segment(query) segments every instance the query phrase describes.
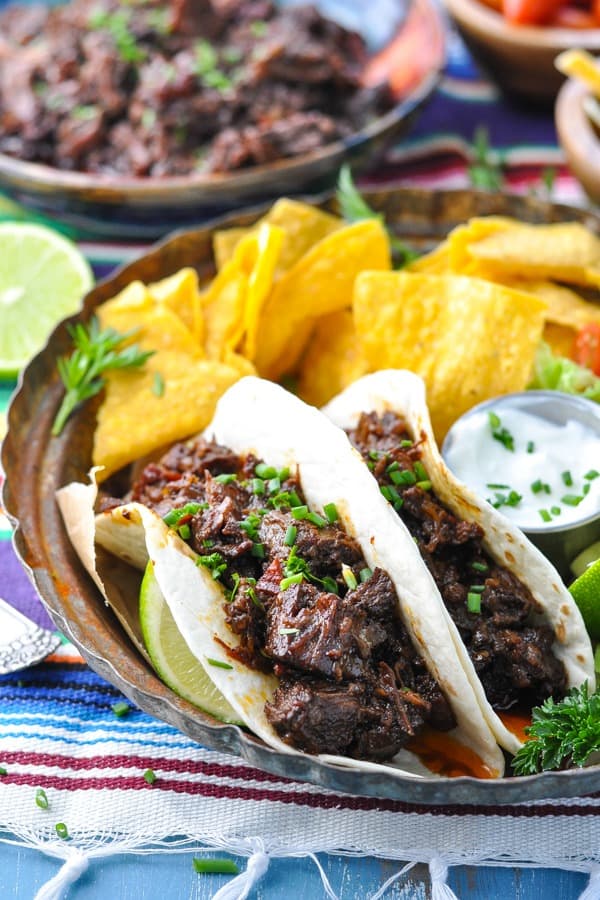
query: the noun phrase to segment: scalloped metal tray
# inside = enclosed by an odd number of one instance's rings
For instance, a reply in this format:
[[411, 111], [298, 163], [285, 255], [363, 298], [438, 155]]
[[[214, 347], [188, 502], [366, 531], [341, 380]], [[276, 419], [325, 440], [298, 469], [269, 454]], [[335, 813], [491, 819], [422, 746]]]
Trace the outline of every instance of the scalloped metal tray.
[[[584, 795], [600, 791], [600, 766], [533, 776], [486, 781], [467, 777], [416, 779], [393, 774], [337, 768], [308, 756], [288, 756], [272, 750], [241, 728], [219, 723], [176, 696], [160, 681], [134, 647], [84, 571], [69, 542], [55, 502], [55, 489], [73, 480], [87, 480], [96, 408], [92, 400], [70, 420], [59, 439], [49, 435], [62, 392], [56, 369], [56, 358], [69, 349], [69, 337], [62, 322], [23, 374], [9, 410], [9, 430], [2, 447], [2, 463], [6, 476], [2, 503], [15, 527], [14, 546], [57, 627], [70, 637], [90, 666], [142, 709], [176, 727], [205, 746], [241, 756], [251, 764], [283, 777], [308, 781], [332, 790], [395, 801], [442, 805], [460, 804], [491, 805]], [[600, 216], [580, 210], [548, 204], [533, 199], [464, 191], [399, 190], [370, 193], [369, 202], [384, 213], [391, 228], [418, 251], [435, 245], [450, 229], [474, 215], [508, 215], [534, 222], [581, 220], [600, 233]], [[149, 282], [168, 275], [185, 265], [193, 265], [204, 280], [213, 274], [211, 235], [215, 226], [249, 224], [261, 213], [260, 208], [233, 215], [198, 230], [177, 233], [96, 286], [86, 299], [81, 317], [87, 317], [96, 305], [115, 294], [135, 277]], [[321, 199], [319, 204], [335, 209], [334, 201]]]

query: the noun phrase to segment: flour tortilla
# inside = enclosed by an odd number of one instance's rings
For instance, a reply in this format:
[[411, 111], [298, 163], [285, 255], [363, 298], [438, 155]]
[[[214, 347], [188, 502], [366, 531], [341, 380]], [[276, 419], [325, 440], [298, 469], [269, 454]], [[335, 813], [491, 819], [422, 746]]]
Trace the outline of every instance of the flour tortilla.
[[[515, 525], [456, 478], [446, 465], [436, 444], [427, 407], [425, 385], [419, 376], [404, 370], [383, 370], [359, 379], [331, 401], [323, 410], [330, 419], [341, 428], [348, 429], [356, 426], [362, 412], [395, 412], [404, 418], [413, 437], [424, 438], [421, 448], [422, 460], [437, 496], [453, 512], [462, 519], [479, 524], [485, 530], [484, 546], [490, 557], [513, 572], [530, 590], [543, 610], [542, 621], [551, 626], [555, 634], [554, 654], [564, 664], [569, 687], [578, 686], [587, 680], [592, 691], [596, 684], [592, 647], [579, 610], [554, 567]], [[485, 718], [501, 746], [513, 755], [523, 743], [506, 728], [490, 705], [457, 629], [445, 608], [435, 583], [431, 580], [429, 589], [434, 594], [462, 665]], [[391, 511], [397, 523], [409, 534], [399, 517]], [[421, 569], [427, 568], [421, 558]]]
[[[390, 575], [398, 593], [401, 616], [416, 647], [443, 690], [455, 714], [457, 726], [449, 735], [478, 755], [494, 778], [504, 774], [504, 757], [481, 710], [449, 632], [429, 575], [410, 536], [403, 530], [346, 435], [319, 412], [272, 383], [248, 376], [229, 389], [220, 401], [206, 435], [240, 454], [252, 453], [277, 468], [288, 466], [298, 473], [308, 505], [317, 512], [333, 501], [344, 529], [359, 542], [369, 568], [381, 567]], [[248, 727], [274, 749], [288, 753], [299, 753], [281, 741], [266, 718], [264, 708], [277, 686], [277, 677], [254, 671], [226, 653], [221, 641], [233, 648], [238, 640], [225, 623], [225, 591], [206, 568], [195, 564], [193, 551], [153, 511], [134, 503], [96, 515], [92, 533], [92, 544], [120, 557], [141, 570], [149, 559], [153, 560], [155, 577], [183, 637], [211, 679]], [[70, 535], [89, 572], [107, 596], [86, 529], [83, 554], [75, 541], [81, 542], [81, 485], [70, 485], [59, 492], [59, 503]], [[347, 767], [407, 775], [432, 777], [432, 773], [408, 750], [402, 750], [388, 765], [323, 754], [322, 760]], [[83, 495], [87, 510], [83, 517], [89, 525], [93, 489]], [[223, 662], [232, 668], [217, 667], [208, 660]]]

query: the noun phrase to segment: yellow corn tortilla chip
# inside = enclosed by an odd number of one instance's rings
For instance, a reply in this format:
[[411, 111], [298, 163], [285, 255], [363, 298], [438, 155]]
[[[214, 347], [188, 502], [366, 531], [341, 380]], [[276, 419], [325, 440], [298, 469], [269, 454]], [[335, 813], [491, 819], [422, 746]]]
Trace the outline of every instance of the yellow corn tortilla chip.
[[491, 216], [472, 218], [466, 224], [455, 227], [447, 238], [449, 267], [452, 272], [458, 274], [475, 274], [468, 269], [473, 261], [470, 251], [471, 244], [493, 234], [509, 231], [520, 223], [516, 220], [507, 217]]
[[581, 49], [568, 49], [559, 54], [554, 61], [556, 68], [565, 75], [576, 78], [583, 82], [597, 98], [600, 98], [600, 68], [597, 60], [592, 54], [585, 50]]
[[444, 241], [431, 251], [412, 261], [405, 267], [405, 271], [416, 272], [420, 272], [424, 274], [442, 274], [449, 270], [449, 241]]
[[329, 234], [344, 226], [343, 220], [324, 211], [300, 201], [283, 198], [276, 202], [266, 214], [255, 225], [248, 229], [238, 228], [217, 231], [213, 238], [213, 251], [218, 271], [232, 258], [236, 247], [242, 238], [263, 223], [280, 227], [284, 233], [276, 274], [276, 279], [289, 269], [313, 246]]
[[319, 407], [328, 402], [331, 398], [369, 370], [356, 331], [352, 310], [343, 310], [320, 318], [311, 336], [299, 370], [298, 394], [305, 401]]
[[[93, 449], [93, 465], [105, 467], [99, 475], [104, 479], [127, 464], [150, 453], [157, 448], [184, 438], [201, 430], [211, 421], [218, 398], [243, 375], [238, 368], [211, 360], [200, 360], [178, 351], [164, 350], [150, 357], [142, 369], [124, 369], [107, 372], [104, 402], [99, 409]], [[162, 392], [156, 390], [157, 379], [161, 384]]]
[[146, 350], [176, 350], [194, 357], [203, 356], [202, 348], [191, 331], [186, 326], [180, 317], [168, 305], [157, 302], [146, 287], [139, 282], [134, 282], [120, 294], [97, 308], [96, 313], [102, 328], [110, 327], [120, 332], [136, 329], [136, 333], [129, 339], [129, 343], [135, 343]]
[[364, 272], [356, 278], [354, 293], [354, 317], [368, 365], [373, 369], [406, 368], [422, 376], [427, 384], [428, 401], [437, 438], [441, 440], [454, 420], [475, 404], [491, 397], [525, 388], [529, 380], [536, 350], [542, 334], [545, 304], [533, 295], [465, 276], [441, 276], [414, 274], [406, 272]]
[[260, 337], [253, 360], [259, 373], [264, 377], [275, 379], [293, 370], [302, 353], [308, 334], [306, 323], [321, 316], [350, 307], [355, 277], [367, 266], [374, 270], [389, 270], [391, 266], [389, 241], [383, 225], [377, 220], [371, 219], [349, 225], [330, 234], [307, 252], [275, 285], [263, 307], [258, 326]]
[[184, 267], [171, 276], [154, 283], [148, 285], [148, 291], [156, 301], [166, 304], [180, 317], [188, 329], [194, 336], [200, 345], [203, 340], [203, 322], [201, 308], [201, 299], [197, 273], [192, 267]]
[[217, 359], [223, 359], [224, 354], [240, 345], [245, 334], [247, 346], [253, 347], [256, 339], [256, 329], [261, 308], [270, 290], [284, 233], [277, 227], [264, 223], [243, 237], [236, 247], [233, 256], [212, 281], [202, 299], [205, 324], [205, 344], [207, 357]]
[[529, 279], [548, 279], [583, 285], [600, 285], [600, 239], [578, 221], [545, 225], [519, 224], [470, 242], [466, 250], [469, 255], [499, 275], [510, 274]]
[[561, 356], [570, 357], [572, 353], [577, 332], [577, 328], [564, 324], [559, 324], [548, 321], [546, 321], [543, 332], [543, 339], [551, 348], [555, 353]]
[[546, 318], [547, 322], [565, 326], [575, 330], [579, 329], [590, 321], [600, 322], [600, 304], [587, 300], [566, 286], [543, 280], [531, 281], [523, 279], [507, 279], [504, 283], [516, 289], [531, 292], [545, 301], [547, 305]]

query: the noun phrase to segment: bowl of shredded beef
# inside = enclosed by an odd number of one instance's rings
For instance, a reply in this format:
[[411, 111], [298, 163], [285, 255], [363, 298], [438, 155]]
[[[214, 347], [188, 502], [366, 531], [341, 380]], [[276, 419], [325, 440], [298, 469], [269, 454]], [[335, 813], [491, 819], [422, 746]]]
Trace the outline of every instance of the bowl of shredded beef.
[[373, 0], [369, 3], [316, 0], [312, 4], [267, 0], [142, 0], [124, 5], [116, 0], [77, 0], [57, 5], [11, 3], [0, 11], [0, 188], [20, 202], [92, 232], [114, 236], [157, 237], [174, 226], [195, 223], [239, 205], [289, 193], [310, 192], [330, 186], [345, 158], [360, 166], [373, 162], [389, 142], [401, 134], [436, 85], [444, 59], [443, 26], [432, 0]]

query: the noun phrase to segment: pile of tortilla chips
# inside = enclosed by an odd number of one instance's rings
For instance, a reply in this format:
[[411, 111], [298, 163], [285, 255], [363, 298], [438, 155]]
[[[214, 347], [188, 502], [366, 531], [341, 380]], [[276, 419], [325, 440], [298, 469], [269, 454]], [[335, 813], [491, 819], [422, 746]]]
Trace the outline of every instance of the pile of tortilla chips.
[[440, 246], [402, 271], [392, 271], [389, 238], [379, 218], [350, 224], [310, 205], [283, 199], [252, 227], [215, 232], [213, 249], [218, 272], [210, 284], [199, 286], [196, 271], [187, 268], [154, 285], [136, 282], [97, 310], [101, 324], [122, 331], [137, 327], [136, 343], [155, 352], [141, 371], [119, 370], [110, 374], [95, 437], [94, 464], [105, 466], [104, 476], [159, 447], [201, 430], [210, 420], [218, 397], [237, 379], [251, 372], [276, 380], [293, 375], [300, 397], [319, 406], [361, 375], [382, 368], [408, 368], [424, 377], [434, 429], [440, 440], [457, 417], [476, 403], [497, 395], [527, 388], [539, 342], [544, 339], [561, 354], [569, 354], [577, 330], [588, 321], [600, 321], [600, 306], [581, 295], [600, 286], [600, 240], [580, 223], [529, 225], [503, 217], [476, 218], [454, 229]]

